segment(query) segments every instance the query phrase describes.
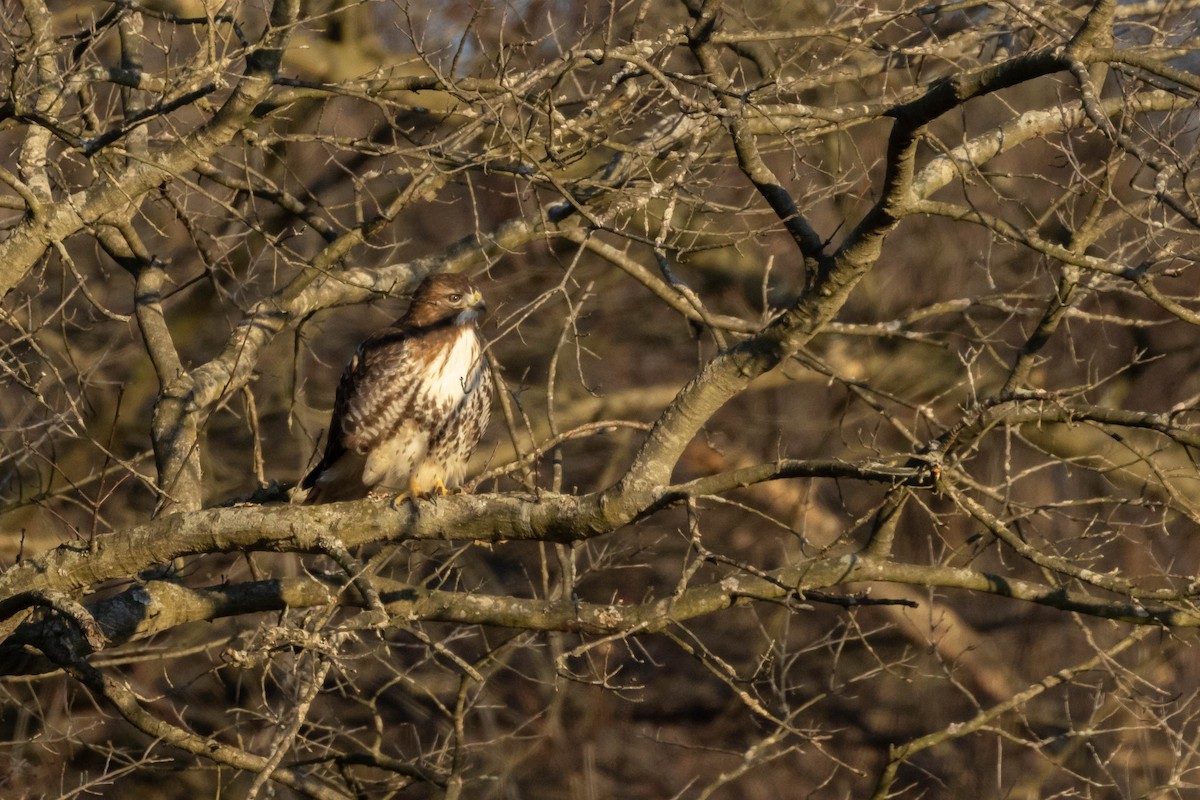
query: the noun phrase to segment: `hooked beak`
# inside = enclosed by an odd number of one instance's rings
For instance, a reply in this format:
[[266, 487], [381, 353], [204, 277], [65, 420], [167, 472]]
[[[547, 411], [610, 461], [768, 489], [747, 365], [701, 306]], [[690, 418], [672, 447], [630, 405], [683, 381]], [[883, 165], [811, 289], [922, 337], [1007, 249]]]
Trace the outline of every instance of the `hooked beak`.
[[463, 310], [458, 314], [456, 319], [458, 324], [467, 324], [475, 322], [485, 315], [487, 308], [480, 292], [476, 291], [464, 298], [463, 305]]

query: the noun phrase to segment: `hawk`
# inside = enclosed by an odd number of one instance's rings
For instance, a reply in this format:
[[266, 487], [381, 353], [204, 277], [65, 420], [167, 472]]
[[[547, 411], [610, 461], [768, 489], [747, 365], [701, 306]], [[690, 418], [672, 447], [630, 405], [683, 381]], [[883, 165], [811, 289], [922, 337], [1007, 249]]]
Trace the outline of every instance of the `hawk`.
[[469, 457], [478, 444], [489, 417], [493, 386], [477, 324], [486, 307], [480, 293], [463, 274], [440, 274], [427, 277], [417, 288], [407, 313], [393, 324], [369, 337], [361, 344], [343, 372], [337, 390], [323, 458], [302, 480], [292, 501], [310, 504], [359, 499], [372, 492], [399, 494], [405, 492], [414, 498], [433, 493], [443, 494], [462, 483]]

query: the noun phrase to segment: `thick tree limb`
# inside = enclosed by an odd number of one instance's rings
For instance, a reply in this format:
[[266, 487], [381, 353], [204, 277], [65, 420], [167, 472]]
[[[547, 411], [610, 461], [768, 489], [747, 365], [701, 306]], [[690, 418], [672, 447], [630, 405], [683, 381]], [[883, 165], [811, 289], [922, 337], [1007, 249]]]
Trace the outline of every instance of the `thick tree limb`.
[[37, 262], [50, 245], [66, 238], [141, 197], [163, 181], [185, 172], [194, 165], [203, 162], [241, 131], [257, 106], [269, 93], [299, 9], [299, 0], [275, 0], [271, 6], [270, 23], [252, 53], [247, 56], [242, 75], [229, 97], [206, 123], [181, 137], [172, 145], [141, 160], [131, 162], [119, 172], [97, 182], [96, 187], [57, 203], [43, 216], [22, 221], [0, 246], [0, 298], [9, 292]]

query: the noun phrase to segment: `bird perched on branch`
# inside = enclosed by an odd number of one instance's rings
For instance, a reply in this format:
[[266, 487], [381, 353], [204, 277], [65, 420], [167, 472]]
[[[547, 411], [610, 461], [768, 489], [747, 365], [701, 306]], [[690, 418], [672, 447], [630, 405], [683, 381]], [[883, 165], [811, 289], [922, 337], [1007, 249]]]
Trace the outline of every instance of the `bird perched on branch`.
[[444, 493], [462, 483], [469, 458], [478, 443], [489, 417], [493, 386], [477, 323], [486, 308], [479, 290], [462, 274], [440, 274], [427, 277], [417, 288], [407, 313], [391, 326], [365, 339], [345, 368], [338, 387], [323, 458], [301, 482], [291, 502], [324, 503], [363, 498], [369, 493], [399, 494], [407, 492], [411, 498]]

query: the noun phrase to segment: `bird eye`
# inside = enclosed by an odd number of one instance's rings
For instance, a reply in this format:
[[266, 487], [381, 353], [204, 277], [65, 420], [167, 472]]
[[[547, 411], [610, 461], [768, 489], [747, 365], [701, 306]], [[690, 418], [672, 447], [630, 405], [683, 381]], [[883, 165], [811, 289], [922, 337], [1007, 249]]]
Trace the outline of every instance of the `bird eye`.
[[461, 293], [454, 293], [449, 296], [450, 303], [457, 303], [461, 301], [463, 296]]

